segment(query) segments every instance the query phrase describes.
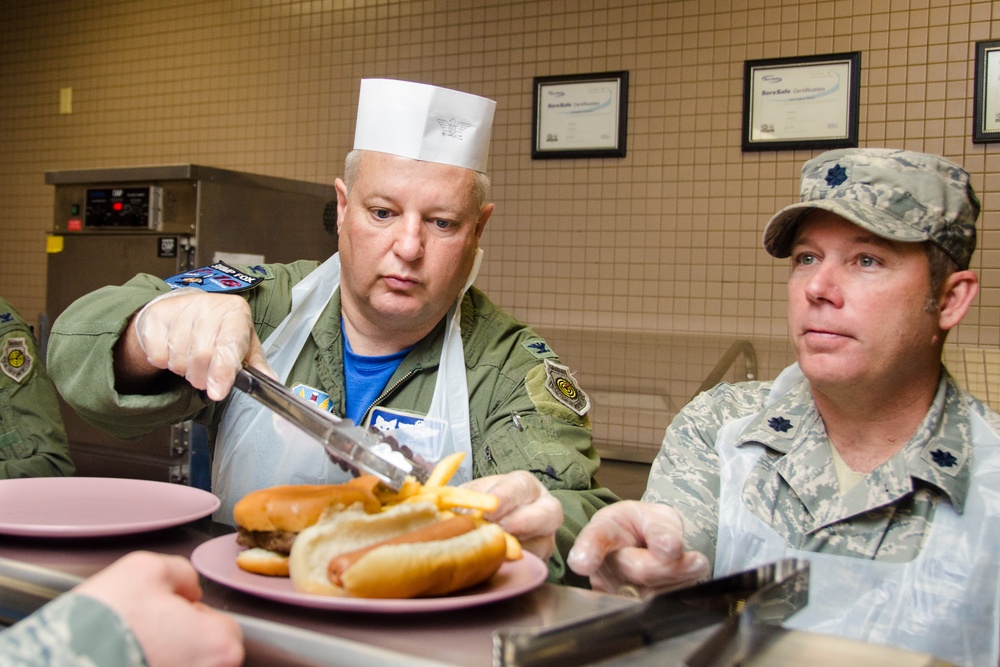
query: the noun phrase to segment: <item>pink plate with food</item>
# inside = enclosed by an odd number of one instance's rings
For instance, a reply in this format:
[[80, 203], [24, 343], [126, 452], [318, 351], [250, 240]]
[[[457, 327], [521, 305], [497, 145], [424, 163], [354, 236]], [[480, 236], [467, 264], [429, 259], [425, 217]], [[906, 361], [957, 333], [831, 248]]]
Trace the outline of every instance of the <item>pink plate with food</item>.
[[255, 596], [299, 606], [342, 611], [385, 613], [418, 613], [466, 608], [503, 600], [529, 592], [543, 583], [547, 575], [546, 564], [531, 553], [525, 552], [520, 560], [506, 562], [490, 580], [478, 586], [443, 597], [404, 599], [371, 599], [314, 595], [295, 591], [289, 578], [264, 576], [244, 571], [236, 565], [236, 556], [244, 548], [236, 543], [236, 534], [229, 534], [209, 540], [196, 548], [191, 557], [193, 565], [205, 577], [220, 584]]

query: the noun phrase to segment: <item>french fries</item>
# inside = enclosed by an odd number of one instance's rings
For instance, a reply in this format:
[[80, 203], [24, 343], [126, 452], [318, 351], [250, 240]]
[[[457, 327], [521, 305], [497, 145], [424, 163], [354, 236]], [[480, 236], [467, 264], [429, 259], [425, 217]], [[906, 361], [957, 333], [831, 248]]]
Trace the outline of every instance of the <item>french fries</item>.
[[[446, 457], [436, 464], [427, 481], [422, 485], [410, 476], [398, 492], [379, 490], [374, 491], [385, 509], [399, 503], [420, 502], [434, 504], [440, 511], [460, 513], [473, 517], [476, 521], [485, 523], [484, 514], [498, 510], [500, 500], [494, 495], [460, 487], [446, 486], [457, 471], [464, 457], [464, 453], [457, 452]], [[507, 560], [519, 560], [522, 556], [521, 546], [517, 538], [505, 531], [507, 546]]]
[[457, 471], [464, 457], [464, 452], [456, 452], [441, 460], [438, 464], [436, 464], [424, 487], [444, 487]]
[[510, 561], [522, 559], [522, 548], [518, 539], [504, 530], [504, 534], [506, 541], [506, 560]]

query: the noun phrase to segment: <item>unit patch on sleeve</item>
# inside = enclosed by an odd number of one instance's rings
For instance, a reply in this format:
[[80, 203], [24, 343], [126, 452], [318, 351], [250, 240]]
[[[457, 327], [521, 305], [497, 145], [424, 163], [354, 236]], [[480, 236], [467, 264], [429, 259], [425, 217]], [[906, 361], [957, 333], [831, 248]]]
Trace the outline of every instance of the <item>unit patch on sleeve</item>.
[[581, 416], [588, 412], [590, 405], [590, 398], [579, 386], [571, 374], [569, 368], [545, 358], [546, 381], [545, 385], [549, 392], [561, 403]]
[[209, 292], [235, 293], [251, 289], [261, 282], [263, 278], [250, 276], [236, 269], [224, 262], [219, 261], [209, 266], [191, 270], [165, 279], [172, 289], [177, 289], [183, 287], [194, 287]]
[[5, 375], [20, 383], [29, 373], [33, 365], [33, 359], [29, 353], [25, 339], [12, 337], [5, 339], [0, 360], [0, 367]]

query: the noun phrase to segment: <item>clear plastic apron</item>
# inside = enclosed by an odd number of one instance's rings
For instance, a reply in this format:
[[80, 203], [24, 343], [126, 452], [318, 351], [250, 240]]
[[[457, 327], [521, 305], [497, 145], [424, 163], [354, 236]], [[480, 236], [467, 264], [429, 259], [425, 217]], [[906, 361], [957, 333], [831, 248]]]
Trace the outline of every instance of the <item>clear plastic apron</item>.
[[[794, 550], [769, 526], [744, 507], [740, 497], [750, 472], [764, 449], [756, 445], [735, 446], [752, 415], [724, 426], [715, 444], [721, 458], [721, 482], [719, 528], [714, 576], [718, 577], [791, 556], [810, 560], [809, 604], [786, 621], [786, 627], [846, 637], [922, 652], [967, 666], [997, 665], [1000, 654], [1000, 522], [1000, 438], [978, 415], [971, 411], [971, 440], [976, 445], [974, 475], [963, 515], [958, 515], [947, 502], [937, 504], [929, 537], [918, 556], [910, 563], [892, 563]], [[772, 388], [771, 403], [804, 379], [796, 364], [781, 374]]]
[[[212, 491], [222, 502], [214, 517], [216, 521], [232, 524], [232, 509], [237, 501], [251, 491], [280, 484], [316, 484], [341, 483], [350, 479], [350, 475], [329, 459], [324, 448], [314, 440], [243, 393], [235, 390], [219, 426], [214, 455]], [[403, 440], [432, 463], [453, 452], [463, 451], [467, 454], [451, 483], [459, 484], [472, 478], [468, 390], [460, 325], [462, 297], [477, 275], [484, 252], [479, 249], [468, 281], [448, 314], [441, 358], [427, 421], [444, 426], [438, 429], [436, 437], [418, 444]], [[268, 361], [280, 380], [285, 383], [311, 331], [340, 284], [339, 253], [334, 255], [293, 287], [291, 312], [262, 345]]]

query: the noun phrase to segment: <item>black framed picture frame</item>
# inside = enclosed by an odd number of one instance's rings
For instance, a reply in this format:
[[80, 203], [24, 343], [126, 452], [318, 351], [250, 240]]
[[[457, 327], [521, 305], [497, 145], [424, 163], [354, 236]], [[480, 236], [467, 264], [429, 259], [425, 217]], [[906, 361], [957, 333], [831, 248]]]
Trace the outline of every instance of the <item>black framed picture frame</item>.
[[743, 96], [742, 151], [748, 151], [845, 148], [858, 146], [858, 138], [861, 52], [745, 61]]
[[976, 42], [973, 128], [972, 139], [974, 143], [983, 143], [1000, 142], [1000, 40]]
[[558, 76], [535, 77], [533, 85], [534, 122], [532, 128], [532, 159], [553, 159], [611, 157], [624, 157], [626, 152], [628, 84], [629, 73], [624, 71]]

